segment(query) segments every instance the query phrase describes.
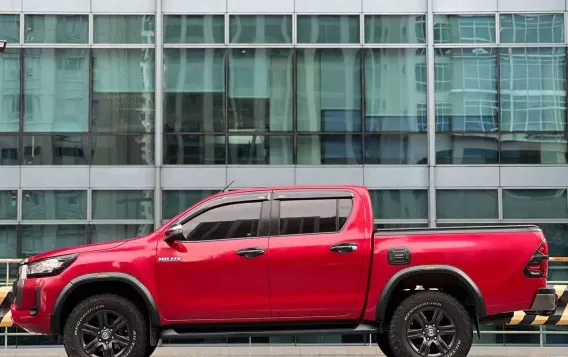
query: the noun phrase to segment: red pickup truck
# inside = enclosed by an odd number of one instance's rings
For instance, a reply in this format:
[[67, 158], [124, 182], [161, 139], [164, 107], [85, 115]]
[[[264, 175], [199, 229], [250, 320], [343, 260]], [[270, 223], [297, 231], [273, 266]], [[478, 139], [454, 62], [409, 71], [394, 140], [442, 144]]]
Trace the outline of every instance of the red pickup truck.
[[28, 331], [62, 335], [68, 356], [87, 356], [146, 357], [152, 354], [160, 338], [216, 337], [321, 334], [374, 334], [383, 353], [393, 357], [466, 356], [471, 348], [474, 327], [479, 331], [479, 323], [520, 309], [532, 314], [551, 314], [556, 308], [556, 293], [547, 287], [548, 247], [540, 228], [533, 226], [523, 226], [427, 229], [376, 230], [369, 191], [361, 186], [319, 186], [315, 187], [275, 187], [222, 192], [201, 201], [178, 215], [151, 234], [139, 238], [58, 250], [34, 256], [22, 262], [14, 287], [15, 303], [10, 307], [14, 323]]

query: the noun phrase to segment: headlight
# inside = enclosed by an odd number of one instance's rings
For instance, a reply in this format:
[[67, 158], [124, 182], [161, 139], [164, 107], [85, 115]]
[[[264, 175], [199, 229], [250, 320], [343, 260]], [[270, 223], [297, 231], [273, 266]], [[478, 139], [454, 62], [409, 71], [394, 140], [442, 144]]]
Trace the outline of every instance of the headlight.
[[67, 267], [77, 258], [77, 254], [70, 254], [72, 255], [67, 255], [43, 259], [32, 263], [28, 264], [27, 269], [27, 277], [36, 277], [57, 275]]

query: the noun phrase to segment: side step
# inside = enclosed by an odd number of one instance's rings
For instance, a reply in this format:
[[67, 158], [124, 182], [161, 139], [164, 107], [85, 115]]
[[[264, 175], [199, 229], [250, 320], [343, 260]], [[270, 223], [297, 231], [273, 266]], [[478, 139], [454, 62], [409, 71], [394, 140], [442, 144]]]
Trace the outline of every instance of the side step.
[[174, 327], [165, 329], [160, 333], [161, 338], [177, 339], [188, 338], [235, 337], [283, 336], [314, 335], [345, 334], [372, 334], [378, 331], [377, 327], [367, 324], [358, 324], [360, 325], [334, 326], [317, 325], [312, 327], [308, 326], [292, 328], [286, 328], [286, 325], [274, 326], [267, 325], [263, 326], [261, 325], [239, 328], [228, 328], [224, 326], [215, 327], [211, 326], [205, 329], [195, 326], [191, 328], [185, 327]]

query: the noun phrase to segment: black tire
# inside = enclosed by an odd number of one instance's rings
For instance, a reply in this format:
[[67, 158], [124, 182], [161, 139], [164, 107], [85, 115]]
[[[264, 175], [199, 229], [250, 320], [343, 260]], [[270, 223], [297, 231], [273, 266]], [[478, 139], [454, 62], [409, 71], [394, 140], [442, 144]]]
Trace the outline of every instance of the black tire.
[[[66, 353], [70, 357], [145, 357], [149, 346], [147, 325], [144, 316], [132, 302], [120, 296], [109, 294], [104, 294], [91, 297], [79, 303], [70, 314], [65, 324], [63, 336], [63, 342]], [[109, 348], [113, 349], [114, 354], [110, 354]]]
[[389, 340], [392, 351], [395, 357], [466, 357], [471, 348], [473, 340], [473, 330], [470, 316], [463, 306], [453, 297], [445, 293], [434, 291], [427, 291], [413, 294], [404, 300], [396, 309], [392, 317], [389, 329]]
[[393, 354], [388, 337], [388, 333], [379, 333], [375, 335], [375, 336], [378, 346], [382, 353], [387, 357], [397, 357]]
[[144, 356], [145, 357], [150, 357], [155, 351], [157, 347], [157, 344], [156, 346], [152, 346], [148, 345], [147, 348], [147, 350]]

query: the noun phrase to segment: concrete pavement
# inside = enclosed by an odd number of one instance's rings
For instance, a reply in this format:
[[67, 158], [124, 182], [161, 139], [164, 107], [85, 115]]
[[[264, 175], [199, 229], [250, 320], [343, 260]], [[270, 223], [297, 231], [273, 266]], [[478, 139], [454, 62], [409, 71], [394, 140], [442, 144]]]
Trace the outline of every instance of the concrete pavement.
[[[292, 357], [296, 356], [301, 357], [344, 357], [383, 356], [377, 347], [373, 346], [270, 346], [236, 347], [168, 347], [159, 347], [152, 356], [157, 357]], [[488, 347], [474, 347], [470, 353], [470, 357], [568, 357], [568, 347], [496, 347], [490, 346]], [[63, 349], [59, 347], [43, 347], [8, 349], [0, 349], [0, 357], [67, 357]]]

